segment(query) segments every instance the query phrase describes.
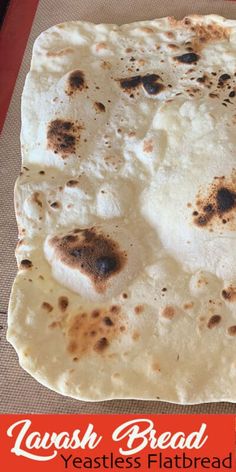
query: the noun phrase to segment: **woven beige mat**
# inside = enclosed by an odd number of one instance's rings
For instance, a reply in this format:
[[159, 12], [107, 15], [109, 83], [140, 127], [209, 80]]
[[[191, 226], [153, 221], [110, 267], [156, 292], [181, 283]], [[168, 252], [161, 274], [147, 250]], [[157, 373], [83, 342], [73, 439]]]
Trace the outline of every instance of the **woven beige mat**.
[[113, 401], [98, 403], [79, 402], [55, 393], [40, 385], [20, 368], [15, 352], [5, 340], [7, 307], [12, 283], [16, 272], [14, 253], [17, 237], [13, 203], [13, 193], [14, 183], [20, 169], [20, 146], [19, 142], [20, 126], [20, 99], [25, 78], [30, 62], [33, 42], [40, 33], [54, 24], [70, 20], [84, 20], [98, 23], [102, 22], [122, 24], [137, 20], [157, 18], [170, 15], [179, 19], [191, 13], [206, 14], [214, 13], [230, 18], [236, 19], [236, 1], [213, 0], [85, 0], [40, 0], [18, 77], [0, 141], [0, 171], [1, 175], [0, 194], [0, 280], [1, 284], [0, 295], [0, 413], [131, 413], [225, 413], [236, 413], [236, 404], [220, 403], [181, 407], [176, 405], [160, 402], [128, 401]]

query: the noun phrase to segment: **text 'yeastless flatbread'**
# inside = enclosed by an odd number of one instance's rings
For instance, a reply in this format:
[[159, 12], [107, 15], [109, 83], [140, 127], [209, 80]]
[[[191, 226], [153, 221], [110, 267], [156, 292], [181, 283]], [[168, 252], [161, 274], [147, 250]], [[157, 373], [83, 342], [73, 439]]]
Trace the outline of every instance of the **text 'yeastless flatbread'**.
[[122, 398], [159, 399], [183, 404], [225, 400], [236, 401], [236, 110], [236, 22], [214, 15], [188, 17], [181, 21], [170, 18], [139, 22], [122, 26], [73, 22], [58, 25], [41, 34], [34, 44], [31, 68], [26, 80], [22, 101], [22, 172], [16, 183], [15, 202], [20, 239], [16, 251], [19, 270], [13, 286], [9, 309], [8, 339], [17, 351], [20, 365], [40, 382], [53, 390], [79, 399], [94, 400]]

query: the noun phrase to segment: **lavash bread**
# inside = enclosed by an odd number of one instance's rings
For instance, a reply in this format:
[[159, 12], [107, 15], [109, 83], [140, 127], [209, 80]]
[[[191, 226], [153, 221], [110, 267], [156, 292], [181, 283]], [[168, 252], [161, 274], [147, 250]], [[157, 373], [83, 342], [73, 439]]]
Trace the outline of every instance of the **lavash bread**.
[[30, 71], [26, 79], [22, 100], [22, 171], [15, 188], [15, 203], [19, 237], [16, 255], [19, 269], [13, 286], [9, 308], [9, 324], [7, 337], [18, 353], [20, 365], [44, 385], [56, 391], [79, 399], [96, 400], [123, 398], [158, 399], [184, 404], [226, 400], [236, 402], [236, 242], [235, 235], [236, 179], [235, 136], [236, 22], [215, 15], [187, 17], [181, 21], [166, 18], [120, 26], [73, 22], [58, 25], [41, 34], [35, 43]]

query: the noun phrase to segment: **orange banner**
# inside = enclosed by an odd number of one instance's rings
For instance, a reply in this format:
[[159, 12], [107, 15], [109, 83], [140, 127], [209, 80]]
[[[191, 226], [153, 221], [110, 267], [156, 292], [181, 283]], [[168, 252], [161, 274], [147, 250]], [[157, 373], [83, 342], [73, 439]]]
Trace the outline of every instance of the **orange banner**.
[[89, 415], [3, 415], [0, 418], [0, 469], [5, 472], [20, 471], [26, 472], [75, 470], [104, 472], [109, 471], [136, 470], [141, 472], [176, 471], [236, 471], [235, 452], [235, 417], [230, 415]]

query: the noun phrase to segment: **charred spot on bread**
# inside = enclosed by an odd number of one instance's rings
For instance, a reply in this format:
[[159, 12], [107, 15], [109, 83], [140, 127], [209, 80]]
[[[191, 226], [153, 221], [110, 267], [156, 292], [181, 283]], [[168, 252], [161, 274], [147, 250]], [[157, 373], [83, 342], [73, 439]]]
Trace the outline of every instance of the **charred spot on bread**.
[[219, 87], [223, 87], [227, 81], [231, 79], [231, 76], [229, 74], [225, 73], [221, 75], [218, 80], [218, 85]]
[[32, 267], [33, 266], [32, 261], [31, 261], [27, 259], [22, 259], [24, 260], [21, 260], [20, 264], [20, 268], [23, 269], [28, 269]]
[[105, 290], [106, 281], [123, 269], [127, 259], [127, 255], [119, 246], [117, 242], [113, 240], [110, 236], [92, 227], [93, 228], [77, 229], [76, 233], [72, 232], [62, 237], [55, 237], [51, 239], [50, 244], [55, 247], [56, 254], [65, 264], [73, 268], [78, 269], [84, 274], [88, 276], [95, 286], [96, 290], [101, 292]]
[[56, 154], [60, 154], [64, 158], [71, 154], [74, 154], [76, 151], [76, 145], [80, 138], [80, 133], [82, 126], [72, 121], [65, 121], [62, 119], [55, 119], [50, 122], [48, 126], [47, 133], [47, 145], [48, 149], [52, 150]]
[[67, 87], [66, 92], [68, 95], [72, 95], [74, 92], [78, 91], [82, 91], [85, 87], [85, 77], [84, 73], [80, 70], [75, 70], [69, 74], [68, 79]]
[[217, 204], [217, 208], [220, 213], [224, 213], [229, 211], [230, 210], [235, 207], [236, 201], [236, 193], [226, 187], [222, 187], [217, 191], [216, 200]]
[[148, 74], [142, 77], [142, 84], [146, 92], [150, 95], [155, 95], [159, 93], [165, 89], [165, 87], [160, 81], [160, 76], [159, 76], [156, 74]]
[[119, 80], [120, 82], [121, 88], [127, 91], [129, 91], [136, 88], [141, 85], [142, 81], [142, 77], [139, 75], [137, 75], [137, 76], [125, 78], [123, 78]]
[[236, 302], [236, 286], [232, 285], [231, 285], [228, 287], [223, 289], [221, 293], [223, 298], [227, 301], [230, 302]]
[[101, 276], [105, 276], [117, 269], [117, 258], [113, 256], [103, 256], [96, 259], [95, 264], [96, 270], [100, 277]]
[[58, 305], [60, 309], [62, 312], [66, 311], [67, 307], [68, 307], [69, 303], [68, 297], [64, 296], [60, 296], [58, 300]]
[[[234, 179], [227, 179], [223, 176], [224, 177], [215, 177], [214, 181], [210, 186], [207, 196], [202, 196], [200, 192], [197, 195], [196, 204], [198, 208], [191, 213], [194, 217], [194, 222], [197, 226], [202, 227], [208, 227], [214, 223], [218, 220], [225, 225], [230, 222], [233, 216], [233, 213], [236, 207], [236, 195]], [[230, 225], [228, 225], [228, 226], [230, 230]]]
[[95, 101], [97, 102], [94, 102], [94, 107], [96, 111], [101, 112], [105, 112], [106, 110], [105, 105], [103, 103], [99, 102]]
[[105, 350], [109, 345], [109, 343], [106, 337], [103, 337], [99, 339], [94, 346], [94, 350], [98, 352], [101, 352]]
[[190, 64], [197, 63], [197, 62], [200, 58], [200, 56], [194, 52], [187, 52], [189, 53], [185, 53], [179, 56], [176, 56], [175, 59], [177, 61], [184, 64]]
[[122, 89], [127, 92], [131, 92], [131, 91], [136, 89], [140, 86], [142, 85], [145, 91], [150, 95], [155, 95], [165, 89], [165, 86], [160, 82], [161, 80], [160, 76], [154, 73], [148, 73], [143, 76], [139, 75], [131, 77], [119, 79], [120, 84]]
[[221, 316], [217, 314], [216, 314], [212, 316], [211, 317], [208, 321], [207, 326], [210, 330], [211, 329], [218, 325], [219, 324], [221, 320]]

